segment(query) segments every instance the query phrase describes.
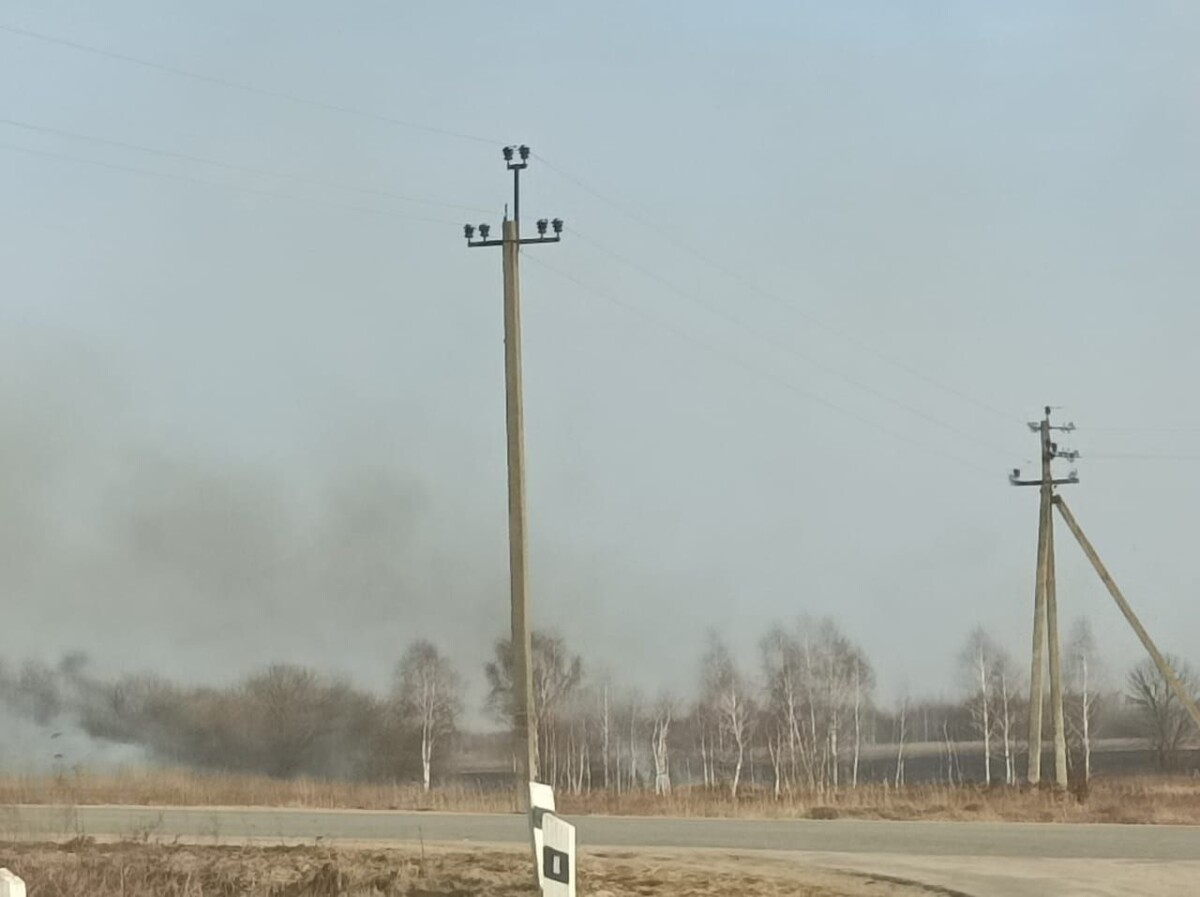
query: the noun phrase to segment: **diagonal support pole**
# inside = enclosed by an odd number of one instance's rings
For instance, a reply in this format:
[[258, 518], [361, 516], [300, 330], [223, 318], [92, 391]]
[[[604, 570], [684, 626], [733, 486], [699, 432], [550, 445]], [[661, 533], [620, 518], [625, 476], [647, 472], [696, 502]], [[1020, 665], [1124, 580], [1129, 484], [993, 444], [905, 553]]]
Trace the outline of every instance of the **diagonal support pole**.
[[1061, 496], [1056, 495], [1053, 500], [1065, 522], [1123, 614], [1139, 638], [1166, 682], [1189, 714], [1199, 730], [1200, 728], [1200, 708], [1187, 692], [1165, 658], [1156, 646], [1107, 570], [1093, 547], [1083, 532]]

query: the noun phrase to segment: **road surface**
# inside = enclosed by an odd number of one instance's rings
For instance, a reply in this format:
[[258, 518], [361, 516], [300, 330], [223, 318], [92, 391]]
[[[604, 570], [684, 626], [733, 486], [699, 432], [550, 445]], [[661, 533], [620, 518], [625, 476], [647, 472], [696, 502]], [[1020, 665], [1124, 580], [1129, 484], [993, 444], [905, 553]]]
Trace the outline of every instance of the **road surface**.
[[[581, 846], [647, 850], [705, 849], [728, 852], [765, 851], [799, 861], [902, 876], [975, 895], [1096, 894], [1200, 894], [1200, 827], [997, 823], [685, 819], [630, 817], [576, 817]], [[189, 808], [21, 806], [0, 809], [0, 837], [92, 836], [201, 839], [224, 842], [250, 839], [285, 842], [317, 840], [526, 843], [525, 818], [509, 815], [249, 808]]]

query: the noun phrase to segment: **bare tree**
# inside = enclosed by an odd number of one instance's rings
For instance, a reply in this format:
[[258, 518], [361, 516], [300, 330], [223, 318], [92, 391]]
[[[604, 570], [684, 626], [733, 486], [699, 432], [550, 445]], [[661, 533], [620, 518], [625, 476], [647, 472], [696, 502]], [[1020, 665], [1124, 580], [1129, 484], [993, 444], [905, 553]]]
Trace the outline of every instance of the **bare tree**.
[[704, 686], [702, 703], [710, 708], [717, 722], [717, 731], [728, 747], [732, 769], [729, 782], [731, 797], [737, 798], [754, 720], [753, 705], [748, 686], [733, 660], [727, 646], [714, 634], [710, 639], [702, 664]]
[[1077, 774], [1085, 785], [1091, 778], [1091, 738], [1095, 717], [1099, 707], [1098, 699], [1100, 692], [1098, 685], [1101, 680], [1101, 667], [1095, 641], [1089, 621], [1085, 618], [1079, 618], [1074, 622], [1067, 648], [1067, 720], [1069, 733], [1081, 756]]
[[[1173, 769], [1177, 763], [1180, 750], [1192, 734], [1193, 723], [1187, 711], [1181, 704], [1168, 684], [1151, 660], [1145, 659], [1132, 669], [1128, 677], [1128, 700], [1138, 708], [1144, 734], [1150, 741], [1160, 769]], [[1199, 681], [1195, 671], [1175, 657], [1168, 657], [1167, 661], [1188, 693], [1197, 696]]]
[[671, 784], [668, 739], [675, 709], [675, 702], [672, 698], [664, 696], [658, 700], [655, 706], [652, 735], [652, 753], [655, 766], [655, 793], [663, 796], [671, 794]]
[[449, 662], [431, 642], [420, 640], [410, 645], [397, 665], [394, 681], [393, 700], [404, 721], [420, 731], [420, 754], [423, 786], [427, 792], [431, 786], [431, 770], [438, 751], [456, 730], [458, 717], [461, 711], [461, 680]]
[[260, 754], [263, 767], [273, 776], [288, 777], [298, 774], [304, 767], [309, 753], [318, 738], [329, 727], [333, 706], [330, 692], [322, 686], [320, 678], [312, 669], [286, 664], [275, 664], [246, 681], [242, 687], [244, 699], [238, 706], [243, 711], [241, 723], [248, 735], [253, 733], [253, 743]]
[[996, 693], [1000, 684], [999, 670], [1003, 663], [1003, 653], [982, 627], [977, 627], [970, 634], [960, 656], [960, 665], [971, 684], [972, 698], [968, 701], [976, 728], [983, 742], [984, 781], [991, 784], [992, 733], [996, 722]]
[[869, 706], [876, 678], [862, 650], [841, 632], [832, 620], [801, 617], [792, 631], [775, 625], [760, 644], [764, 689], [764, 722], [777, 780], [776, 791], [795, 786], [803, 776], [807, 786], [819, 790], [840, 785], [842, 766], [848, 761], [851, 784], [857, 785], [863, 736], [863, 715]]
[[851, 658], [853, 685], [853, 722], [854, 742], [851, 786], [857, 788], [859, 780], [859, 771], [862, 742], [862, 715], [870, 700], [870, 695], [875, 683], [874, 672], [861, 650], [854, 646]]
[[907, 720], [909, 708], [909, 701], [906, 696], [902, 701], [896, 720], [896, 730], [894, 736], [897, 746], [897, 755], [895, 769], [894, 783], [897, 788], [905, 783], [905, 761], [904, 752], [907, 734]]
[[[569, 651], [563, 639], [556, 634], [536, 631], [532, 635], [532, 651], [534, 690], [533, 727], [530, 733], [536, 740], [538, 768], [545, 780], [556, 783], [559, 779], [564, 759], [559, 728], [559, 713], [583, 680], [582, 659]], [[511, 723], [513, 718], [512, 653], [510, 639], [500, 639], [495, 644], [495, 659], [484, 666], [489, 686], [487, 706], [495, 718]]]
[[610, 789], [611, 746], [611, 718], [610, 695], [610, 685], [606, 678], [602, 688], [602, 701], [600, 717], [600, 727], [602, 742], [603, 772], [603, 783], [606, 791]]
[[1005, 771], [1005, 783], [1010, 786], [1017, 785], [1017, 777], [1015, 765], [1014, 732], [1021, 689], [1019, 673], [1011, 658], [1005, 652], [997, 655], [994, 673], [994, 678], [998, 687], [998, 711], [999, 729], [1002, 742]]
[[805, 751], [805, 734], [803, 728], [805, 685], [804, 679], [805, 671], [803, 652], [798, 639], [776, 624], [760, 642], [764, 683], [765, 713], [768, 729], [768, 742], [775, 774], [775, 792], [777, 796], [786, 788], [790, 790], [796, 783], [802, 765], [807, 765]]

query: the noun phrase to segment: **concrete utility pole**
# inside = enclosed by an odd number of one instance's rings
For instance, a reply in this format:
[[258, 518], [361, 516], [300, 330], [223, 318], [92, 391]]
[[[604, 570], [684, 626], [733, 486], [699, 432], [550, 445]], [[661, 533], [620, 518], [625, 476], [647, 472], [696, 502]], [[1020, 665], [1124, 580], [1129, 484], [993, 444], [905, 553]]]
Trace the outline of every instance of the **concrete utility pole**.
[[1039, 784], [1041, 777], [1041, 758], [1045, 660], [1045, 649], [1048, 641], [1052, 715], [1054, 731], [1056, 785], [1065, 788], [1067, 784], [1067, 758], [1062, 696], [1061, 663], [1057, 616], [1052, 507], [1055, 486], [1079, 482], [1074, 471], [1065, 479], [1053, 479], [1052, 463], [1055, 458], [1076, 459], [1079, 453], [1060, 450], [1051, 438], [1052, 431], [1073, 431], [1075, 425], [1053, 426], [1050, 421], [1051, 408], [1046, 406], [1043, 421], [1030, 423], [1029, 428], [1040, 435], [1041, 461], [1041, 477], [1037, 480], [1021, 480], [1019, 468], [1012, 471], [1010, 482], [1017, 486], [1038, 486], [1040, 491], [1037, 564], [1031, 669], [1027, 778], [1030, 784]]
[[536, 223], [538, 238], [520, 238], [520, 172], [528, 167], [529, 146], [504, 147], [503, 154], [507, 167], [513, 174], [513, 217], [503, 219], [501, 240], [489, 239], [490, 225], [478, 224], [479, 239], [475, 239], [476, 227], [467, 223], [463, 228], [469, 247], [499, 246], [502, 250], [505, 350], [508, 486], [508, 520], [510, 555], [511, 634], [514, 746], [519, 762], [518, 800], [523, 805], [529, 800], [527, 783], [539, 780], [535, 699], [534, 698], [531, 633], [527, 579], [527, 555], [520, 314], [519, 254], [521, 245], [559, 242], [564, 224], [561, 219], [539, 219]]
[[1200, 730], [1200, 709], [1179, 680], [1166, 659], [1156, 646], [1102, 562], [1094, 548], [1083, 532], [1061, 496], [1055, 496], [1054, 502], [1065, 522], [1123, 614], [1141, 641], [1164, 679]]

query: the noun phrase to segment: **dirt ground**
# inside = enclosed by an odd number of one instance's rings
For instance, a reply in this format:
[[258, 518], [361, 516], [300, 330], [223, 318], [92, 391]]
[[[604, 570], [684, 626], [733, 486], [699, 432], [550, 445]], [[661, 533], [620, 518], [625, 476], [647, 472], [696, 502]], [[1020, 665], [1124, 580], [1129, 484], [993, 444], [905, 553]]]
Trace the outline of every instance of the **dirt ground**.
[[[29, 897], [183, 897], [251, 895], [266, 897], [335, 897], [339, 895], [405, 897], [519, 897], [534, 896], [530, 856], [523, 850], [492, 848], [473, 850], [437, 845], [399, 849], [314, 847], [210, 846], [122, 842], [103, 844], [87, 838], [61, 844], [0, 842], [0, 867], [7, 867], [26, 880]], [[581, 863], [579, 893], [591, 897], [626, 897], [661, 894], [676, 897], [714, 897], [734, 894], [749, 897], [910, 897], [930, 894], [931, 890], [864, 873], [842, 872], [802, 864], [730, 855], [679, 855], [603, 850], [586, 854]]]

